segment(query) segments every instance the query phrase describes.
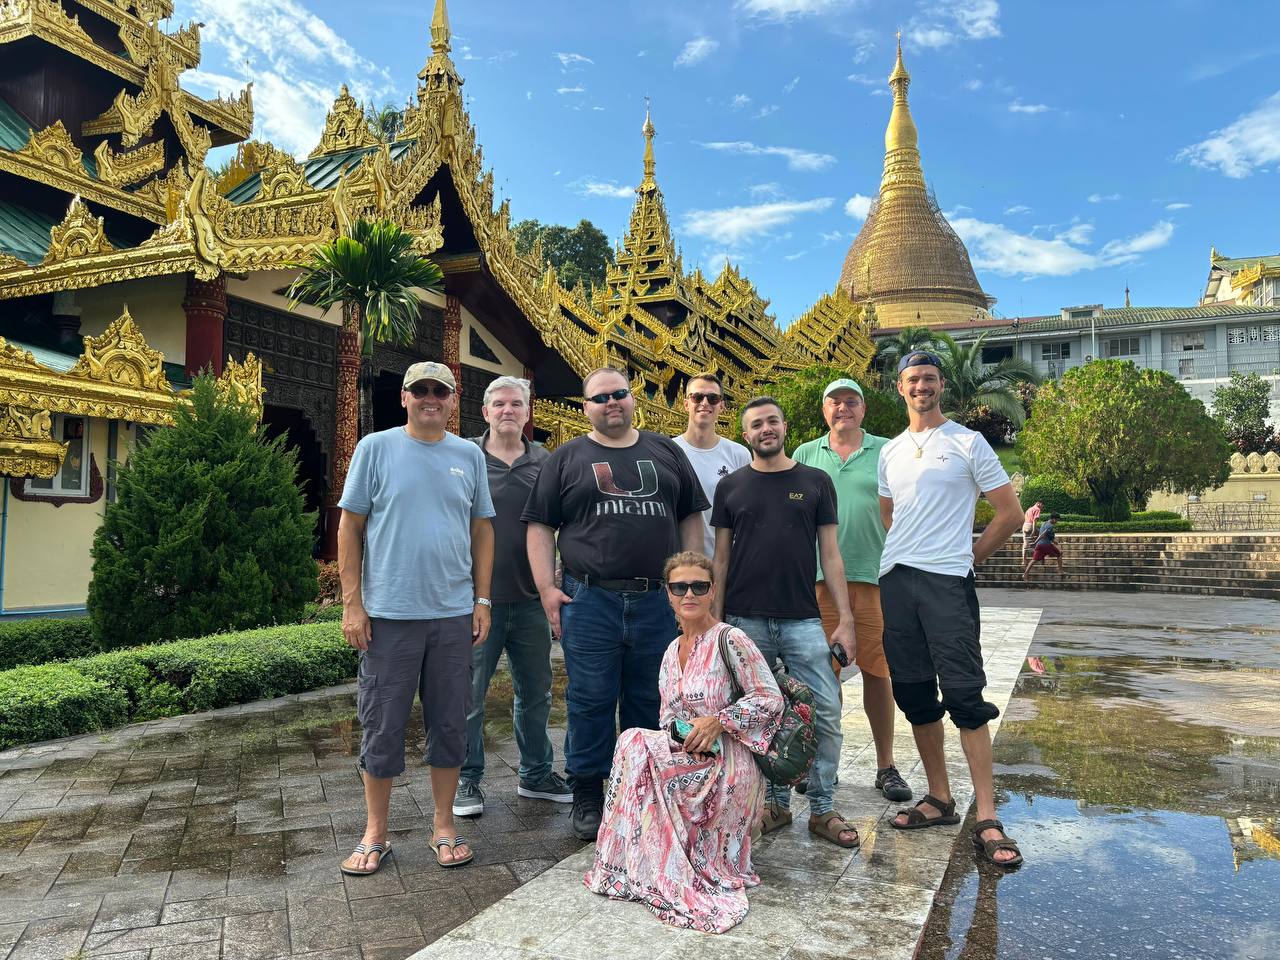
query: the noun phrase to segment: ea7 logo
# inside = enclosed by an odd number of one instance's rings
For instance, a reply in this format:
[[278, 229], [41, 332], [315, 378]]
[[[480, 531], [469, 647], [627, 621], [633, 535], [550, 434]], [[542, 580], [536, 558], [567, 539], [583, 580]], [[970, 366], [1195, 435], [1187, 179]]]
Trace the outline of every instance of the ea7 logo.
[[804, 494], [801, 492], [790, 492], [789, 495], [789, 499], [793, 501], [804, 501]]
[[636, 462], [636, 466], [640, 481], [640, 486], [632, 490], [623, 489], [615, 482], [611, 465], [607, 462], [592, 463], [593, 469], [598, 488], [603, 493], [610, 496], [638, 498], [654, 497], [659, 491], [656, 467], [652, 460], [641, 460]]

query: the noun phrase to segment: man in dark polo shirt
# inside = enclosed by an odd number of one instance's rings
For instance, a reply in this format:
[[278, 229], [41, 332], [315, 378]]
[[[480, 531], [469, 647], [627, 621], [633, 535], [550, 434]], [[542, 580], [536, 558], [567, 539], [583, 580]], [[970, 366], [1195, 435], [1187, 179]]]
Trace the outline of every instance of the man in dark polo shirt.
[[[583, 380], [584, 410], [593, 430], [558, 447], [542, 468], [522, 517], [528, 525], [528, 552], [534, 580], [553, 631], [559, 632], [568, 674], [566, 770], [574, 782], [573, 830], [582, 839], [595, 839], [601, 819], [604, 780], [610, 773], [617, 728], [656, 728], [659, 715], [658, 674], [665, 650], [678, 631], [661, 579], [665, 558], [683, 549], [696, 550], [703, 545], [702, 511], [709, 506], [690, 462], [670, 438], [632, 427], [635, 405], [626, 374], [610, 367], [590, 372]], [[557, 533], [564, 574], [561, 588], [554, 581]]]
[[[717, 485], [710, 523], [716, 528], [715, 581], [726, 585], [713, 611], [750, 636], [771, 666], [780, 658], [791, 676], [810, 687], [816, 702], [817, 752], [809, 778], [810, 832], [842, 847], [851, 848], [860, 843], [856, 829], [834, 809], [834, 783], [842, 744], [840, 683], [828, 663], [832, 655], [847, 665], [854, 653], [854, 620], [846, 591], [832, 591], [838, 617], [829, 648], [814, 588], [819, 560], [826, 580], [843, 584], [845, 573], [837, 536], [838, 519], [835, 488], [826, 472], [791, 460], [783, 451], [787, 425], [781, 408], [772, 397], [756, 397], [742, 409], [743, 437], [753, 454], [752, 463], [730, 474]], [[791, 824], [790, 788], [770, 785], [770, 802], [761, 824], [764, 833]]]
[[494, 507], [495, 557], [491, 594], [493, 605], [490, 631], [484, 643], [473, 647], [471, 708], [467, 716], [468, 753], [452, 808], [456, 816], [482, 815], [485, 803], [481, 785], [485, 767], [483, 731], [486, 693], [497, 664], [505, 650], [512, 679], [514, 732], [520, 754], [518, 796], [569, 803], [573, 795], [563, 778], [552, 770], [553, 749], [547, 726], [551, 703], [551, 634], [529, 566], [525, 527], [520, 517], [548, 451], [526, 439], [523, 432], [531, 414], [529, 381], [504, 375], [491, 382], [484, 392], [482, 414], [490, 427], [474, 441], [483, 449]]

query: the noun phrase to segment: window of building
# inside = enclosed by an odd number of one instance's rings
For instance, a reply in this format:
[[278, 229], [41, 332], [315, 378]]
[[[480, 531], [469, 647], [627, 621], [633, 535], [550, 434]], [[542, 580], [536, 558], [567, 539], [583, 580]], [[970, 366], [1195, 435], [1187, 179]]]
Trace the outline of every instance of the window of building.
[[1104, 343], [1104, 357], [1134, 356], [1140, 354], [1140, 338], [1136, 337], [1108, 338]]
[[1068, 341], [1045, 343], [1041, 345], [1042, 360], [1058, 360], [1069, 359], [1071, 355], [1071, 343]]
[[1228, 328], [1227, 335], [1227, 339], [1228, 345], [1238, 345], [1246, 343], [1246, 330], [1242, 327], [1234, 327]]
[[999, 345], [984, 346], [982, 350], [982, 362], [985, 364], [995, 364], [1004, 359], [1012, 358], [1013, 354], [1013, 350], [1012, 345], [1006, 344]]
[[1080, 321], [1087, 320], [1094, 316], [1093, 310], [1085, 309], [1087, 310], [1074, 310], [1070, 312], [1069, 319], [1075, 321]]
[[59, 414], [54, 416], [52, 431], [53, 439], [68, 442], [67, 453], [60, 471], [51, 479], [32, 478], [27, 481], [26, 488], [28, 492], [53, 496], [90, 497], [90, 492], [86, 418]]
[[1188, 358], [1178, 360], [1178, 374], [1180, 378], [1193, 378], [1195, 375], [1195, 363], [1194, 359]]
[[1205, 335], [1203, 331], [1180, 334], [1176, 334], [1171, 337], [1171, 349], [1175, 352], [1189, 351], [1205, 349]]
[[1247, 329], [1247, 338], [1249, 343], [1261, 343], [1261, 326], [1249, 326]]
[[1273, 303], [1280, 302], [1280, 276], [1266, 281], [1268, 285], [1268, 303]]
[[1266, 343], [1276, 343], [1280, 342], [1280, 325], [1272, 324], [1262, 326], [1262, 341]]

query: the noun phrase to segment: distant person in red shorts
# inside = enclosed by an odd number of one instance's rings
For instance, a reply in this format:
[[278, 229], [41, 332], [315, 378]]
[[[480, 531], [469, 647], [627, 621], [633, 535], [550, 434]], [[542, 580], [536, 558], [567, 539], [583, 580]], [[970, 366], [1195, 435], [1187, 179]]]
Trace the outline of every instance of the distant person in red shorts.
[[1022, 578], [1029, 583], [1029, 572], [1036, 563], [1051, 558], [1056, 559], [1059, 576], [1064, 576], [1062, 553], [1055, 543], [1056, 537], [1056, 527], [1059, 517], [1058, 513], [1052, 513], [1048, 520], [1041, 524], [1039, 532], [1031, 559], [1024, 570]]

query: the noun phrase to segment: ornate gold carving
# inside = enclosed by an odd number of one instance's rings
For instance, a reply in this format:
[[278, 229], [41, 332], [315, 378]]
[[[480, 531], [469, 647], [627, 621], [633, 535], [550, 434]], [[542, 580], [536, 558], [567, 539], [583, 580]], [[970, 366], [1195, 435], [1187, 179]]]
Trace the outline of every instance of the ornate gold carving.
[[122, 153], [116, 153], [111, 150], [108, 142], [104, 139], [95, 150], [94, 154], [98, 176], [100, 180], [113, 186], [122, 187], [139, 181], [163, 170], [165, 157], [164, 144], [159, 141]]
[[57, 120], [50, 126], [42, 130], [32, 132], [27, 143], [18, 153], [26, 156], [37, 162], [83, 176], [85, 172], [82, 160], [82, 151], [72, 140], [61, 120]]
[[52, 439], [52, 414], [47, 410], [29, 410], [10, 404], [0, 410], [0, 474], [23, 477], [28, 476], [48, 479], [56, 475], [66, 455], [69, 444]]
[[20, 258], [6, 253], [0, 253], [0, 273], [3, 273], [14, 270], [24, 270], [29, 268], [29, 264]]
[[55, 264], [62, 261], [102, 254], [111, 251], [114, 247], [105, 239], [103, 219], [92, 214], [78, 196], [73, 198], [63, 222], [51, 228], [51, 244], [41, 265]]
[[254, 354], [248, 354], [243, 364], [228, 356], [223, 372], [217, 382], [217, 392], [220, 397], [233, 399], [238, 402], [248, 404], [257, 410], [260, 417], [264, 390], [262, 383], [262, 363]]
[[309, 158], [323, 154], [377, 145], [379, 141], [369, 128], [362, 108], [349, 94], [347, 86], [343, 84], [338, 95], [328, 113], [324, 130], [318, 145], [310, 153]]
[[138, 390], [165, 391], [169, 386], [163, 367], [163, 354], [149, 347], [125, 305], [122, 314], [97, 338], [84, 337], [84, 353], [66, 375], [70, 378], [84, 378], [109, 383], [115, 386]]

